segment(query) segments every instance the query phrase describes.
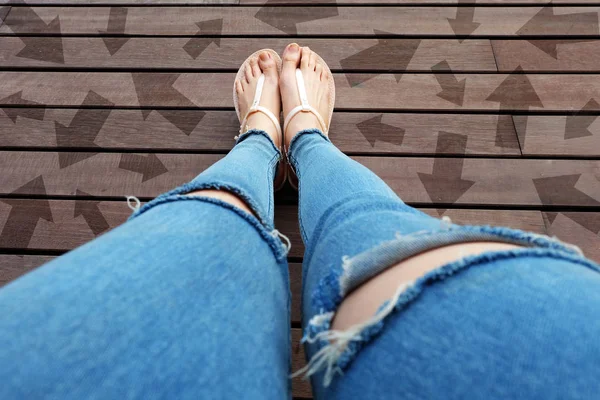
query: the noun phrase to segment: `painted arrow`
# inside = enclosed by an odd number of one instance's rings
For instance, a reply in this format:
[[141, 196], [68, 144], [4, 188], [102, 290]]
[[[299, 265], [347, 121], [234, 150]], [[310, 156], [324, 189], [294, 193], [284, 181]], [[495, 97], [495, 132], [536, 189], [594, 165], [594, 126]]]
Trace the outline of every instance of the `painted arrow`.
[[[80, 200], [76, 200], [74, 210], [74, 219], [81, 215], [85, 220], [88, 226], [96, 236], [110, 229], [110, 226], [99, 208], [100, 201]], [[76, 190], [76, 196], [89, 196], [91, 195], [80, 190]]]
[[[600, 234], [600, 213], [570, 212], [562, 212], [563, 215], [595, 234]], [[557, 212], [545, 212], [547, 218], [551, 225], [552, 225], [558, 214]]]
[[404, 136], [405, 130], [394, 126], [382, 123], [383, 113], [377, 116], [361, 122], [356, 125], [362, 134], [372, 147], [375, 147], [375, 143], [378, 141], [389, 143], [399, 146], [402, 144]]
[[[461, 6], [461, 3], [471, 3], [473, 0], [459, 0], [459, 4], [456, 11], [456, 17], [452, 19], [453, 18], [446, 18], [456, 36], [468, 36], [472, 34], [480, 25], [480, 23], [474, 22], [474, 18], [475, 6]], [[458, 38], [459, 43], [461, 43], [466, 39], [462, 38]]]
[[[322, 19], [334, 17], [339, 15], [338, 7], [281, 7], [278, 0], [268, 0], [263, 7], [260, 8], [254, 17], [259, 20], [273, 27], [290, 35], [297, 35], [297, 24]], [[319, 2], [323, 4], [336, 4], [336, 0], [326, 0]]]
[[[518, 36], [533, 35], [544, 35], [553, 32], [547, 32], [548, 28], [561, 32], [569, 32], [580, 35], [599, 35], [599, 21], [597, 11], [565, 14], [554, 14], [554, 10], [553, 6], [547, 5], [542, 8], [538, 13], [529, 20], [516, 32]], [[564, 27], [564, 29], [557, 29], [557, 27]]]
[[[28, 247], [38, 222], [40, 218], [53, 223], [53, 218], [49, 201], [47, 200], [36, 200], [34, 203], [18, 199], [3, 199], [2, 201], [12, 207], [5, 224], [0, 234], [0, 248], [8, 248], [23, 249]], [[41, 175], [12, 192], [18, 194], [46, 194], [43, 178]], [[35, 207], [30, 206], [35, 203]]]
[[464, 101], [465, 88], [466, 84], [466, 78], [459, 80], [451, 72], [449, 64], [445, 60], [430, 68], [442, 89], [436, 96], [453, 103], [459, 106], [462, 106]]
[[11, 105], [42, 105], [42, 107], [29, 108], [19, 107], [6, 107], [2, 108], [3, 111], [16, 125], [17, 117], [33, 119], [43, 121], [45, 116], [45, 107], [40, 103], [34, 101], [30, 101], [22, 98], [22, 90], [7, 97], [0, 100], [0, 104]]
[[571, 174], [551, 177], [532, 179], [539, 197], [543, 205], [572, 205], [599, 206], [600, 202], [574, 187], [582, 174]]
[[[109, 17], [106, 31], [99, 31], [100, 33], [117, 34], [123, 35], [125, 31], [128, 8], [126, 7], [110, 7]], [[122, 46], [126, 44], [130, 39], [126, 37], [103, 37], [102, 39], [111, 56], [120, 50]]]
[[[16, 55], [18, 57], [42, 61], [64, 64], [64, 57], [62, 39], [60, 36], [61, 32], [60, 24], [60, 20], [58, 16], [47, 24], [39, 17], [31, 7], [12, 7], [11, 11], [3, 22], [17, 35], [34, 33], [40, 35], [35, 37], [23, 36], [18, 37], [26, 46]], [[18, 4], [25, 4], [23, 1]]]
[[[453, 204], [476, 182], [474, 181], [461, 179], [464, 159], [462, 158], [434, 158], [433, 169], [432, 174], [418, 172], [419, 177], [432, 202], [436, 203]], [[448, 148], [454, 150], [459, 154], [465, 154], [468, 136], [464, 135], [460, 135], [446, 132], [439, 132], [436, 149], [436, 153], [448, 152]]]
[[168, 170], [155, 154], [149, 154], [145, 156], [138, 154], [126, 154], [121, 155], [119, 166], [119, 168], [130, 171], [142, 174], [142, 182], [144, 182], [168, 172]]
[[[384, 66], [396, 70], [405, 71], [407, 68], [421, 42], [421, 39], [388, 39], [378, 38], [378, 43], [347, 58], [340, 60], [340, 64], [344, 70], [350, 71], [362, 69], [380, 69]], [[359, 74], [345, 73], [346, 79], [352, 88], [375, 76], [371, 74]], [[384, 31], [374, 30], [376, 36], [389, 35], [389, 33]], [[397, 72], [394, 76], [397, 82], [399, 82], [403, 74]]]
[[[540, 107], [544, 107], [542, 102], [527, 76], [520, 65], [486, 98], [486, 101], [494, 101], [500, 103], [500, 110], [507, 110], [528, 108], [533, 106]], [[519, 143], [512, 138], [507, 138], [501, 133], [505, 131], [501, 128], [502, 122], [501, 118], [498, 119], [495, 142], [496, 146], [504, 148], [519, 148]], [[525, 141], [525, 136], [522, 136], [522, 140]]]
[[600, 105], [596, 100], [592, 98], [588, 102], [582, 109], [573, 115], [566, 116], [565, 132], [564, 137], [565, 140], [589, 136], [593, 136], [589, 129], [591, 125], [595, 122], [598, 117], [597, 115], [582, 115], [582, 112], [587, 111], [596, 111], [600, 110]]
[[[57, 146], [62, 147], [95, 148], [99, 147], [94, 142], [112, 110], [113, 103], [92, 91], [89, 91], [82, 104], [83, 107], [91, 105], [107, 107], [102, 109], [96, 109], [82, 108], [78, 109], [69, 126], [67, 126], [55, 121], [55, 127]], [[62, 169], [95, 155], [98, 153], [76, 153], [58, 152], [59, 168]]]
[[554, 58], [558, 60], [558, 45], [567, 44], [571, 44], [595, 41], [594, 39], [588, 40], [560, 39], [553, 39], [551, 40], [526, 40], [530, 43], [545, 53]]
[[164, 109], [162, 110], [155, 110], [163, 117], [179, 129], [183, 133], [188, 136], [193, 132], [199, 123], [204, 117], [206, 113], [204, 111], [196, 110], [172, 110]]
[[220, 47], [220, 37], [203, 37], [207, 35], [222, 35], [223, 19], [219, 19], [209, 20], [196, 23], [200, 30], [196, 33], [196, 37], [191, 38], [183, 47], [187, 54], [191, 56], [193, 59], [197, 59], [199, 55], [203, 53], [206, 48], [212, 43]]

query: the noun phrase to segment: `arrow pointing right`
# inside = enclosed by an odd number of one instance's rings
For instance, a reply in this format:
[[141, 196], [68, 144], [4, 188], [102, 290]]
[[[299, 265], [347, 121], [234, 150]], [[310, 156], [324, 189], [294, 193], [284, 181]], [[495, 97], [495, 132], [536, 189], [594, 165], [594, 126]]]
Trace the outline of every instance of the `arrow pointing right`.
[[223, 18], [218, 19], [209, 20], [196, 23], [200, 30], [196, 33], [196, 37], [190, 39], [182, 48], [194, 59], [197, 59], [199, 55], [203, 53], [206, 48], [212, 43], [220, 47], [220, 37], [202, 37], [205, 35], [222, 35]]
[[119, 168], [142, 174], [142, 182], [144, 182], [168, 172], [168, 170], [155, 154], [149, 154], [145, 156], [138, 154], [128, 154], [126, 153], [121, 155], [119, 166]]

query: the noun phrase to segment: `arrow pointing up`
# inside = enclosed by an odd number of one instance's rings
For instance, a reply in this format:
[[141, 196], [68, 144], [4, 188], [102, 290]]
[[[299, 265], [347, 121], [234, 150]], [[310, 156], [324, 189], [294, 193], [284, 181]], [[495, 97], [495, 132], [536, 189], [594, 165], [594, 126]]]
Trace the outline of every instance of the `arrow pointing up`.
[[128, 154], [126, 153], [121, 155], [119, 166], [119, 168], [142, 174], [142, 182], [144, 182], [168, 172], [168, 170], [155, 154], [149, 154], [145, 156], [137, 154]]
[[[421, 39], [390, 39], [378, 38], [378, 44], [377, 44], [339, 61], [342, 68], [349, 71], [363, 69], [380, 69], [384, 66], [394, 70], [405, 71], [407, 68], [421, 42]], [[375, 75], [345, 73], [346, 78], [351, 87], [356, 86], [371, 78]], [[378, 36], [387, 35], [390, 33], [384, 31], [374, 30], [374, 33]], [[403, 74], [399, 73], [393, 75], [398, 83]]]
[[593, 135], [589, 130], [589, 128], [599, 116], [593, 115], [582, 115], [582, 111], [596, 111], [600, 110], [600, 104], [592, 98], [588, 102], [581, 110], [573, 115], [566, 116], [566, 121], [564, 138], [565, 140], [584, 137]]
[[[74, 210], [74, 219], [81, 215], [85, 220], [88, 226], [96, 236], [110, 229], [110, 226], [99, 208], [100, 201], [80, 200], [76, 200]], [[76, 190], [76, 196], [90, 196], [89, 194], [79, 190]]]
[[[534, 106], [543, 108], [544, 107], [542, 102], [527, 76], [519, 65], [486, 99], [486, 101], [494, 101], [500, 103], [500, 110], [522, 110]], [[519, 143], [515, 141], [507, 141], [503, 138], [501, 126], [501, 119], [498, 117], [495, 145], [504, 148], [519, 148]], [[523, 142], [525, 137], [523, 136]]]
[[[33, 235], [39, 219], [43, 219], [52, 223], [53, 221], [49, 200], [43, 200], [29, 201], [13, 199], [3, 199], [2, 201], [12, 207], [7, 220], [0, 234], [0, 248], [27, 248]], [[12, 192], [18, 194], [46, 194], [45, 185], [41, 175]]]
[[[447, 19], [452, 29], [457, 36], [467, 36], [472, 34], [481, 24], [474, 22], [474, 16], [475, 6], [461, 6], [461, 3], [468, 3], [472, 0], [459, 0], [459, 5], [457, 6], [456, 17], [455, 19], [447, 18]], [[465, 39], [463, 38], [458, 38], [458, 40], [461, 44]]]
[[548, 5], [542, 8], [539, 12], [528, 21], [516, 32], [518, 36], [531, 35], [545, 35], [555, 32], [567, 32], [578, 35], [599, 35], [599, 26], [598, 11], [566, 14], [554, 14], [554, 10], [552, 6]]
[[[21, 36], [19, 38], [26, 46], [15, 56], [36, 60], [64, 64], [64, 55], [61, 35], [60, 20], [58, 16], [47, 25], [35, 12], [31, 7], [12, 7], [4, 22], [14, 33], [18, 35], [35, 33], [40, 35], [35, 37]], [[26, 4], [22, 1], [21, 4]]]
[[[454, 204], [476, 181], [464, 180], [461, 178], [464, 158], [434, 158], [433, 169], [432, 174], [418, 172], [419, 177], [432, 202], [437, 203]], [[440, 132], [437, 141], [436, 153], [440, 153], [447, 152], [448, 148], [454, 149], [460, 154], [464, 154], [466, 150], [467, 136], [444, 132]]]
[[182, 48], [194, 59], [197, 59], [199, 55], [203, 53], [206, 48], [212, 43], [220, 47], [220, 37], [202, 37], [208, 35], [222, 35], [223, 18], [219, 19], [209, 20], [196, 23], [200, 30], [196, 33], [196, 37], [190, 39]]
[[356, 125], [357, 127], [373, 148], [377, 141], [381, 141], [393, 144], [399, 146], [402, 144], [405, 130], [394, 126], [382, 123], [383, 113], [377, 116], [363, 121]]
[[[273, 27], [290, 35], [297, 35], [297, 24], [299, 23], [334, 17], [339, 15], [338, 8], [336, 7], [282, 7], [278, 5], [279, 0], [268, 0], [262, 8], [255, 14], [255, 18]], [[336, 4], [336, 0], [327, 0], [319, 2], [323, 4]]]
[[465, 89], [466, 83], [466, 78], [459, 80], [451, 73], [442, 73], [446, 71], [451, 71], [449, 64], [445, 60], [431, 67], [435, 77], [442, 89], [442, 91], [436, 94], [439, 97], [462, 107], [464, 100]]
[[[45, 112], [45, 106], [41, 107], [32, 108], [16, 107], [6, 107], [2, 108], [3, 112], [16, 124], [17, 117], [21, 117], [43, 121], [44, 120]], [[22, 98], [22, 90], [7, 97], [0, 100], [0, 104], [11, 105], [42, 105], [34, 101], [26, 100]]]
[[582, 174], [571, 174], [544, 178], [532, 179], [539, 197], [543, 205], [560, 205], [599, 206], [600, 202], [574, 187]]
[[[103, 31], [99, 31], [100, 33], [117, 34], [123, 35], [125, 31], [128, 8], [126, 7], [110, 7], [109, 19], [108, 20], [107, 30]], [[125, 37], [103, 37], [102, 39], [110, 54], [113, 55], [120, 50], [121, 47], [129, 41], [129, 38]]]
[[[114, 104], [93, 91], [89, 91], [81, 106], [92, 105], [110, 107], [105, 109], [94, 109], [82, 108], [78, 109], [69, 126], [67, 126], [55, 121], [55, 127], [57, 146], [62, 147], [94, 148], [98, 147], [94, 142], [98, 134], [102, 128], [108, 117]], [[98, 153], [69, 153], [59, 152], [58, 155], [60, 170], [78, 162], [93, 156]]]

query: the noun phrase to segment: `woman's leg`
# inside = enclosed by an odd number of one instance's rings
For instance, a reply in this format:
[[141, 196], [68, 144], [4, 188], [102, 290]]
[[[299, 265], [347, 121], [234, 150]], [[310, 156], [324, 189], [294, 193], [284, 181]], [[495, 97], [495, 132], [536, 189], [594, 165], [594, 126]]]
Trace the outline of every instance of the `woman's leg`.
[[[0, 398], [5, 399], [126, 399], [242, 399], [280, 399], [289, 397], [289, 296], [286, 251], [273, 228], [273, 179], [281, 151], [271, 141], [268, 123], [263, 130], [253, 130], [243, 135], [230, 153], [191, 182], [146, 204], [124, 225], [7, 285], [0, 290]], [[260, 121], [250, 119], [250, 126], [261, 127]]]
[[[306, 113], [304, 119], [285, 138], [290, 143], [288, 156], [299, 178], [300, 222], [306, 249], [303, 271], [303, 321], [307, 354], [311, 362], [308, 368], [316, 398], [364, 399], [416, 399], [563, 398], [592, 399], [600, 392], [600, 383], [593, 377], [600, 366], [600, 275], [597, 266], [579, 255], [574, 248], [541, 236], [502, 228], [458, 226], [426, 215], [406, 205], [373, 173], [344, 155], [317, 129], [304, 129], [319, 125]], [[316, 69], [299, 61], [297, 52], [288, 52], [284, 56], [281, 87], [284, 111], [294, 107], [294, 77], [291, 72], [299, 64], [307, 83]], [[302, 49], [302, 59], [311, 52]]]

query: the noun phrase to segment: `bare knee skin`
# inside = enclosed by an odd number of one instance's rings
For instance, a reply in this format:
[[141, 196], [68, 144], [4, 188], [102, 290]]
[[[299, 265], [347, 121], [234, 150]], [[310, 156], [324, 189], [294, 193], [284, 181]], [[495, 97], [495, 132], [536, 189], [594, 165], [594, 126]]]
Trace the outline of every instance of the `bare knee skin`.
[[489, 251], [497, 251], [508, 250], [520, 247], [516, 245], [492, 242], [476, 242], [472, 243], [460, 243], [434, 249], [409, 258], [387, 269], [360, 286], [347, 296], [338, 309], [332, 324], [332, 329], [342, 331], [347, 329], [354, 325], [364, 322], [374, 315], [382, 304], [387, 300], [391, 299], [398, 288], [403, 283], [410, 282], [443, 265], [467, 256], [477, 255]]
[[189, 196], [200, 196], [218, 199], [226, 202], [254, 216], [256, 216], [246, 203], [238, 197], [231, 193], [226, 191], [208, 189], [204, 190], [200, 190], [192, 192], [187, 194]]

